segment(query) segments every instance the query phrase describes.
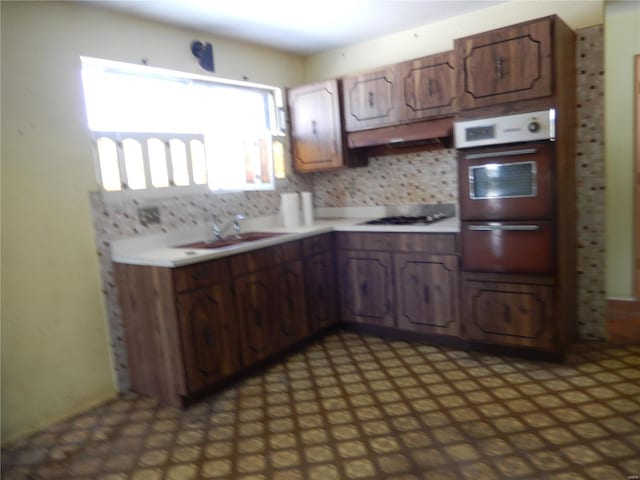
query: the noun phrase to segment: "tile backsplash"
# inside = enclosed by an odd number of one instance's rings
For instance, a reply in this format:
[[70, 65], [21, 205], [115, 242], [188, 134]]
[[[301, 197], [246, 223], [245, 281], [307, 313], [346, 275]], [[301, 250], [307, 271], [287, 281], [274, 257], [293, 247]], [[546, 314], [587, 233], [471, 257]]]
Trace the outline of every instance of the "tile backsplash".
[[456, 203], [458, 197], [456, 158], [454, 149], [435, 148], [430, 150], [401, 155], [393, 155], [370, 158], [367, 167], [319, 173], [313, 174], [315, 201], [318, 207], [366, 206], [375, 206], [412, 204]]
[[[420, 152], [371, 158], [367, 167], [338, 170], [303, 176], [290, 173], [287, 180], [277, 182], [276, 192], [257, 192], [176, 196], [153, 202], [126, 201], [115, 204], [105, 204], [100, 194], [92, 193], [90, 197], [110, 335], [110, 340], [118, 386], [123, 391], [128, 390], [129, 381], [123, 328], [111, 262], [110, 241], [166, 231], [210, 222], [214, 213], [226, 219], [239, 212], [249, 217], [278, 214], [281, 191], [313, 191], [315, 207], [372, 206], [384, 205], [457, 203], [458, 195], [455, 150], [434, 146]], [[605, 316], [606, 298], [604, 280], [604, 244], [605, 212], [604, 208], [603, 93], [604, 81], [603, 26], [595, 26], [577, 32], [577, 126], [578, 236], [579, 331], [582, 338], [605, 338]], [[161, 224], [143, 224], [138, 219], [139, 207], [158, 206]]]
[[578, 330], [582, 338], [606, 339], [605, 233], [605, 173], [604, 150], [604, 27], [600, 25], [577, 31], [576, 65], [577, 81], [577, 139], [576, 154], [578, 253]]

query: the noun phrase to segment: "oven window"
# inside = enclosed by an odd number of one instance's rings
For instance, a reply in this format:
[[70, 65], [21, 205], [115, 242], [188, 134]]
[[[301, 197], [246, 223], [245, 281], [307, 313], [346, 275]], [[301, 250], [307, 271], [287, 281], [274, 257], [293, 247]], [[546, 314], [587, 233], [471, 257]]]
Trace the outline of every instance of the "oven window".
[[472, 199], [510, 198], [525, 197], [531, 197], [536, 195], [536, 167], [535, 162], [520, 162], [516, 163], [502, 163], [504, 164], [493, 163], [469, 167], [470, 195]]

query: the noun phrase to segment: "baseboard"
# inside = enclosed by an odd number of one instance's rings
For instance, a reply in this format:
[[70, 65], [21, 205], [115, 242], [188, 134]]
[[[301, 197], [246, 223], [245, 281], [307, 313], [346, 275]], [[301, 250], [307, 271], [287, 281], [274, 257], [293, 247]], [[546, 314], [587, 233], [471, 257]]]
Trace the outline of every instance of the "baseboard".
[[636, 344], [640, 345], [640, 299], [634, 299], [625, 300], [617, 299], [609, 299], [607, 303], [607, 326], [608, 340], [613, 343], [618, 344]]

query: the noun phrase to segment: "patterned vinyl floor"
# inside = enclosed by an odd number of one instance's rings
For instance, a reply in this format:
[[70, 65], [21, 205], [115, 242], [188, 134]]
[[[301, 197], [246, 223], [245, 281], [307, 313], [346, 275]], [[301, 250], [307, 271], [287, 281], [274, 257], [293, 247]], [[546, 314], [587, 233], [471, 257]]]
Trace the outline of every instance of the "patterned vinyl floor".
[[553, 364], [388, 340], [339, 330], [263, 371], [183, 411], [159, 406], [152, 400], [132, 393], [6, 447], [2, 452], [2, 479], [28, 479], [173, 480], [192, 479], [270, 479], [275, 480], [390, 479], [465, 479], [597, 480], [636, 479], [640, 477], [640, 347], [616, 347], [603, 343], [578, 343], [564, 364]]

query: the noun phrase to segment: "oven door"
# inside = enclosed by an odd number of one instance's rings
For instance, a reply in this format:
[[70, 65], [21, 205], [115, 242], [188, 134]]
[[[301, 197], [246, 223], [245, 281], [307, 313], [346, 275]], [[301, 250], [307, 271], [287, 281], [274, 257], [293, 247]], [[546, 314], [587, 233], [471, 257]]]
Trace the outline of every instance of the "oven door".
[[461, 228], [462, 250], [462, 270], [470, 271], [527, 274], [553, 274], [555, 257], [554, 248], [554, 229], [551, 221], [528, 221], [526, 222], [462, 222]]
[[549, 143], [535, 143], [508, 147], [476, 149], [458, 152], [459, 158], [460, 210], [462, 220], [494, 220], [498, 221], [528, 219], [548, 219], [552, 217], [553, 189], [552, 155]]

